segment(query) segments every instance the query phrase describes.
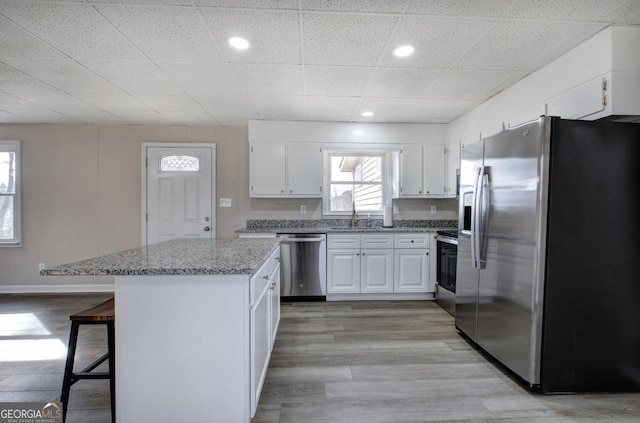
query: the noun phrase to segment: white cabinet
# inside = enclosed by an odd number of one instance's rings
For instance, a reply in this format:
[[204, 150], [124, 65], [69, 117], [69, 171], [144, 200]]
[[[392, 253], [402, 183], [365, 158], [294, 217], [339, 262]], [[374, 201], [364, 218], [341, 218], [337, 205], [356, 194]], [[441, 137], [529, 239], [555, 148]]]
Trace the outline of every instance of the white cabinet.
[[424, 249], [399, 249], [395, 250], [394, 265], [394, 292], [424, 292], [428, 291], [429, 258], [429, 251]]
[[368, 249], [366, 250], [361, 250], [361, 278], [360, 293], [393, 293], [393, 250], [387, 249]]
[[425, 233], [407, 233], [397, 234], [370, 233], [366, 234], [328, 234], [327, 268], [327, 294], [378, 294], [417, 293], [424, 294], [434, 292], [434, 287], [430, 275], [430, 242], [433, 234]]
[[250, 294], [251, 298], [250, 319], [251, 334], [250, 343], [250, 371], [251, 391], [250, 395], [251, 415], [255, 414], [266, 375], [271, 354], [280, 318], [280, 298], [279, 281], [280, 277], [279, 254], [279, 248], [274, 252], [256, 274], [250, 279]]
[[442, 145], [403, 145], [401, 150], [400, 159], [400, 196], [405, 198], [440, 197], [444, 196], [445, 192], [445, 147]]
[[446, 197], [453, 198], [457, 196], [457, 188], [460, 166], [460, 141], [448, 145], [446, 152], [446, 160], [447, 164], [446, 173], [447, 178], [446, 179], [447, 184], [446, 189]]
[[360, 250], [333, 250], [329, 249], [327, 252], [327, 293], [360, 293]]
[[278, 198], [289, 197], [322, 197], [322, 152], [320, 144], [310, 143], [252, 143], [250, 149], [250, 197]]
[[430, 276], [430, 246], [431, 234], [425, 233], [409, 233], [405, 234], [395, 234], [395, 241], [394, 274], [394, 292], [399, 293], [433, 292], [434, 288]]
[[387, 234], [328, 234], [327, 266], [327, 294], [348, 293], [388, 293], [393, 292], [393, 252], [391, 248], [393, 244], [393, 235]]

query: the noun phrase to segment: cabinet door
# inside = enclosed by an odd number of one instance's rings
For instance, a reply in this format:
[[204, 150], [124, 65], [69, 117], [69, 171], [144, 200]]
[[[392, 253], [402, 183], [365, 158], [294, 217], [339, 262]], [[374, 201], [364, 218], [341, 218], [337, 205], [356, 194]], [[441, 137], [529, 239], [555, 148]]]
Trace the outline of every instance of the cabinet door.
[[287, 144], [287, 180], [288, 184], [287, 191], [287, 195], [310, 197], [322, 197], [322, 182], [323, 172], [322, 165], [323, 161], [321, 148], [319, 144], [301, 143], [303, 144]]
[[270, 290], [268, 284], [259, 296], [251, 309], [251, 341], [250, 345], [251, 357], [251, 416], [254, 417], [267, 370], [271, 351], [271, 340], [270, 331], [271, 327], [270, 308]]
[[401, 150], [400, 159], [400, 197], [414, 197], [423, 195], [423, 160], [422, 145], [403, 145]]
[[424, 195], [432, 197], [435, 196], [444, 196], [445, 192], [445, 147], [442, 145], [424, 145], [424, 155], [423, 162], [424, 166], [423, 173], [424, 175], [423, 190]]
[[271, 284], [269, 289], [270, 301], [270, 312], [271, 326], [270, 330], [271, 346], [272, 351], [276, 337], [280, 319], [280, 267], [278, 263], [270, 278], [270, 282]]
[[393, 250], [379, 249], [369, 249], [361, 251], [361, 293], [393, 293]]
[[405, 250], [395, 250], [394, 265], [394, 293], [429, 292], [428, 284], [429, 266], [429, 251], [425, 249], [409, 249]]
[[284, 196], [286, 192], [286, 148], [284, 143], [253, 143], [250, 148], [250, 196], [255, 197], [265, 196], [268, 197], [274, 197]]
[[327, 293], [360, 293], [360, 254], [359, 250], [327, 250]]
[[456, 142], [449, 145], [447, 149], [447, 188], [446, 197], [456, 197], [457, 193], [457, 186], [458, 174], [460, 167], [460, 142]]

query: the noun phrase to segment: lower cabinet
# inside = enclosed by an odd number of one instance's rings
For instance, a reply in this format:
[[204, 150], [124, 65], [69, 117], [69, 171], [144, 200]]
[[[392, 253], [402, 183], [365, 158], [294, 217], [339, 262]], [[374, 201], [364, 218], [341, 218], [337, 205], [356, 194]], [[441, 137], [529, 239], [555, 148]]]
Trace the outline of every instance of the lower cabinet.
[[429, 251], [424, 249], [402, 249], [400, 250], [395, 250], [394, 265], [394, 292], [403, 292], [407, 293], [418, 292], [428, 292], [429, 260]]
[[250, 400], [251, 416], [255, 414], [267, 371], [272, 349], [274, 344], [280, 317], [280, 293], [279, 282], [280, 278], [279, 249], [277, 249], [254, 276], [250, 281], [251, 300], [250, 317], [250, 351], [251, 361], [250, 366], [251, 396]]
[[[327, 256], [327, 294], [391, 293], [427, 293], [432, 292], [430, 281], [429, 262], [429, 240], [431, 233], [410, 233], [406, 234], [329, 234]], [[355, 248], [343, 248], [347, 245]]]

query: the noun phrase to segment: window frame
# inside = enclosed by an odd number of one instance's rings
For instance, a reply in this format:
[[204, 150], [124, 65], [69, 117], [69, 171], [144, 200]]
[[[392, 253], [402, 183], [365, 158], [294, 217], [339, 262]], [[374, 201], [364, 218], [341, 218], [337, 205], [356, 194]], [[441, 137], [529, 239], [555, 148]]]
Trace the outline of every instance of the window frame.
[[323, 159], [324, 187], [322, 200], [323, 206], [323, 216], [332, 217], [351, 216], [353, 212], [335, 211], [331, 211], [331, 158], [337, 156], [348, 156], [377, 157], [381, 157], [381, 165], [382, 181], [379, 183], [374, 183], [363, 181], [361, 183], [353, 182], [353, 185], [381, 185], [381, 211], [373, 211], [364, 210], [356, 212], [366, 214], [370, 217], [382, 217], [384, 207], [389, 197], [388, 188], [389, 183], [388, 179], [391, 175], [388, 160], [388, 153], [390, 152], [385, 149], [368, 148], [356, 149], [325, 149]]
[[0, 140], [0, 152], [13, 152], [15, 155], [14, 167], [15, 165], [15, 194], [10, 194], [0, 193], [0, 196], [13, 196], [13, 214], [14, 212], [13, 221], [14, 238], [10, 240], [0, 240], [0, 248], [7, 247], [22, 247], [22, 190], [21, 163], [22, 159], [21, 154], [21, 141], [17, 140]]

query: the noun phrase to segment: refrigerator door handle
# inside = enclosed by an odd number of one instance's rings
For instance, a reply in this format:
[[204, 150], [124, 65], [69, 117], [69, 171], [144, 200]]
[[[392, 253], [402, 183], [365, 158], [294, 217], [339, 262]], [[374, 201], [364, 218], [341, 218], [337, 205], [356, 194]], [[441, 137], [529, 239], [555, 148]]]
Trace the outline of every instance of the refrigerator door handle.
[[481, 181], [484, 171], [484, 166], [483, 166], [476, 169], [475, 182], [473, 198], [473, 206], [471, 224], [471, 257], [474, 268], [480, 268], [480, 263], [478, 255], [479, 251], [479, 238], [478, 234], [480, 229], [480, 212], [479, 214], [480, 200]]
[[491, 195], [489, 175], [489, 168], [483, 166], [480, 178], [481, 182], [481, 186], [479, 196], [479, 201], [480, 207], [478, 211], [479, 218], [478, 241], [478, 268], [483, 269], [486, 267], [487, 253], [487, 234], [491, 199]]

